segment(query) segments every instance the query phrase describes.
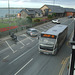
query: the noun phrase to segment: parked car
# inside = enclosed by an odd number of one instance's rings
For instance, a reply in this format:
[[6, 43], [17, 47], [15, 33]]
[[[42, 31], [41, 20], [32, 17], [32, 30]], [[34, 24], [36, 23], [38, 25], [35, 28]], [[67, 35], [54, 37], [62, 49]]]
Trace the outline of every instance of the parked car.
[[72, 18], [71, 14], [69, 17], [68, 15], [68, 18]]
[[74, 15], [74, 19], [75, 21], [75, 17]]
[[38, 30], [34, 28], [29, 28], [26, 32], [28, 35], [33, 36], [37, 36], [38, 34]]
[[53, 21], [52, 19], [52, 23], [60, 24], [60, 20], [58, 19], [54, 19]]

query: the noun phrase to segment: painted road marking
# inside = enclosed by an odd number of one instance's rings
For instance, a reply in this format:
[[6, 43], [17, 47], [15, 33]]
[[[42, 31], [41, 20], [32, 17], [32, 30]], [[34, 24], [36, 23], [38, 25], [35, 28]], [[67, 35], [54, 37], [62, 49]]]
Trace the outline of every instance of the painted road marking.
[[31, 41], [34, 42], [34, 41], [35, 40]]
[[17, 40], [24, 46], [25, 46], [22, 42], [22, 41]]
[[33, 59], [33, 58], [25, 64], [21, 69], [17, 71], [14, 75], [16, 75], [26, 67]]
[[66, 21], [62, 21], [62, 23], [65, 23], [69, 20], [64, 20]]
[[11, 49], [11, 50], [14, 54], [15, 52], [8, 43], [9, 42], [5, 41], [10, 49]]
[[27, 37], [25, 38], [31, 39], [29, 40], [34, 41], [29, 37], [28, 37], [24, 34], [23, 35]]
[[67, 57], [64, 61], [63, 59], [61, 63], [62, 65], [62, 66], [59, 72], [59, 75], [63, 75], [64, 70], [68, 61], [68, 59], [71, 57]]
[[73, 22], [75, 21], [73, 20], [69, 25]]
[[29, 43], [25, 44], [27, 45], [31, 44]]
[[2, 50], [1, 49], [0, 54], [7, 50], [9, 48], [6, 48]]
[[44, 28], [39, 28], [42, 30], [44, 30]]
[[[0, 51], [0, 54], [3, 53], [3, 52], [8, 50], [10, 48], [8, 47]], [[12, 44], [11, 47], [14, 47], [15, 45], [16, 44]], [[29, 38], [26, 38], [20, 41], [23, 41]], [[13, 53], [17, 52], [17, 50], [13, 52]], [[19, 41], [17, 44], [20, 43]], [[32, 43], [34, 41], [33, 39]], [[25, 46], [24, 44], [23, 48]]]
[[23, 46], [19, 49], [23, 49], [25, 47]]
[[39, 44], [37, 43], [35, 46], [28, 50], [24, 53], [22, 54], [18, 57], [9, 63], [10, 64], [11, 64], [23, 56], [30, 51]]
[[7, 56], [3, 58], [3, 60], [9, 57], [9, 55], [7, 55]]

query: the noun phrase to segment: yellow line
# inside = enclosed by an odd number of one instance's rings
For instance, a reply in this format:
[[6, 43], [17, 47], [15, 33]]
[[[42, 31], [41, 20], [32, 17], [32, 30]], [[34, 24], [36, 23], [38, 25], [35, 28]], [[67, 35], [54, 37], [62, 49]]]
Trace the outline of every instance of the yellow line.
[[64, 58], [61, 63], [62, 64], [64, 64]]
[[62, 75], [64, 71], [66, 65], [69, 58], [68, 56], [65, 60], [62, 60], [61, 64], [63, 64], [60, 70], [59, 75]]
[[66, 45], [70, 48], [71, 48], [71, 46], [69, 42], [67, 41]]

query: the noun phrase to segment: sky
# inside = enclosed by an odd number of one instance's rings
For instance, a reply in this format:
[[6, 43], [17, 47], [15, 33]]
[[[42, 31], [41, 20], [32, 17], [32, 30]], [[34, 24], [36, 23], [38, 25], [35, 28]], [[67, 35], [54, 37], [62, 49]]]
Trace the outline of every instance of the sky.
[[[74, 8], [75, 10], [75, 0], [9, 0], [9, 5], [10, 7], [14, 7], [23, 8], [21, 7], [26, 8], [40, 8], [44, 5], [46, 4], [47, 5], [56, 5], [61, 6], [65, 8]], [[8, 0], [0, 0], [0, 8], [3, 7], [8, 7]]]

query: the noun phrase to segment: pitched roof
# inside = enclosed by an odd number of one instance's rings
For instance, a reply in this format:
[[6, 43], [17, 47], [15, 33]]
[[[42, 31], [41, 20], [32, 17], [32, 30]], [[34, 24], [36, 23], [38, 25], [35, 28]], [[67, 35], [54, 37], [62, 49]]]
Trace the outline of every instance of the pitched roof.
[[52, 5], [45, 5], [50, 9], [52, 10], [49, 12], [60, 13], [64, 13], [65, 11], [63, 7]]
[[30, 14], [35, 15], [37, 12], [39, 14], [43, 12], [39, 9], [37, 8], [27, 8], [20, 10], [23, 11], [27, 13], [29, 16]]
[[75, 9], [71, 8], [64, 8], [66, 12], [75, 12]]

